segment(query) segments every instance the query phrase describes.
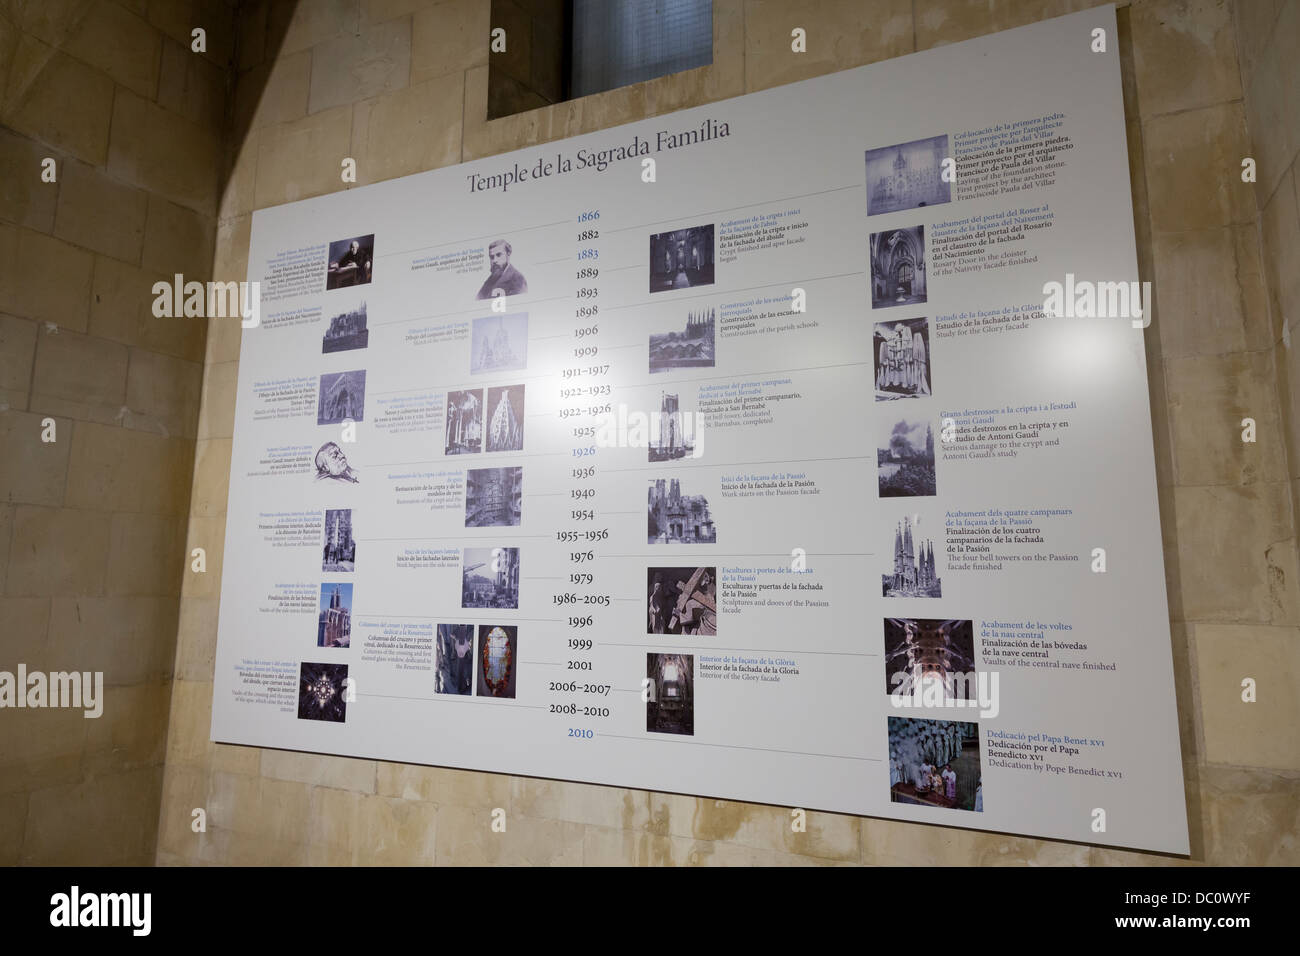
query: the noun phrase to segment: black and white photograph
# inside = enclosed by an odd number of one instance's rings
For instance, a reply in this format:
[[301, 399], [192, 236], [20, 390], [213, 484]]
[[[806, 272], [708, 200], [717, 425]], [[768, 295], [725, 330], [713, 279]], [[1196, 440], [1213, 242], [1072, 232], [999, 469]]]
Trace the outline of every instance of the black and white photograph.
[[353, 536], [352, 509], [325, 510], [322, 572], [355, 572], [356, 548]]
[[681, 328], [659, 333], [651, 333], [649, 340], [649, 372], [654, 373], [686, 368], [715, 368], [715, 309], [711, 308], [686, 311]]
[[327, 354], [337, 352], [363, 349], [368, 346], [368, 335], [366, 302], [362, 301], [354, 308], [335, 314], [330, 318], [328, 327], [322, 339], [322, 353]]
[[659, 414], [650, 416], [650, 432], [648, 438], [648, 462], [672, 461], [696, 456], [697, 431], [703, 424], [698, 412], [682, 411], [680, 393], [661, 392]]
[[452, 391], [447, 394], [446, 407], [445, 455], [453, 455], [477, 453], [482, 451], [483, 409], [482, 390], [476, 389]]
[[434, 693], [471, 696], [475, 666], [474, 643], [474, 624], [438, 624], [436, 631], [436, 647]]
[[942, 598], [941, 577], [936, 566], [933, 539], [920, 537], [919, 525], [906, 515], [896, 526], [895, 540], [893, 544], [893, 572], [882, 574], [882, 596], [908, 598]]
[[364, 421], [364, 411], [366, 371], [362, 369], [350, 371], [322, 374], [320, 378], [317, 421], [319, 425], [337, 424], [346, 420], [358, 422]]
[[649, 290], [652, 293], [714, 284], [714, 224], [709, 224], [649, 236]]
[[326, 285], [327, 290], [351, 287], [371, 283], [373, 258], [374, 234], [364, 236], [332, 241], [329, 246]]
[[926, 420], [891, 419], [893, 423], [888, 436], [878, 448], [878, 484], [880, 497], [916, 497], [937, 495], [933, 428]]
[[482, 283], [475, 299], [484, 300], [502, 296], [518, 295], [528, 292], [527, 280], [512, 261], [514, 251], [512, 244], [507, 240], [499, 238], [491, 241], [487, 249], [489, 273]]
[[328, 582], [321, 585], [318, 622], [317, 646], [345, 648], [350, 647], [353, 584]]
[[694, 654], [648, 653], [647, 657], [646, 710], [646, 732], [693, 736], [693, 712]]
[[942, 684], [947, 699], [976, 699], [976, 692], [965, 677], [976, 672], [973, 629], [971, 620], [947, 619], [885, 618], [884, 623], [884, 664], [886, 692], [890, 694], [911, 695], [926, 682], [936, 681]]
[[652, 567], [647, 569], [647, 634], [717, 635], [717, 567], [705, 567]]
[[496, 468], [468, 469], [466, 477], [466, 512], [465, 527], [496, 527], [519, 526], [521, 519], [522, 484], [522, 466]]
[[951, 202], [951, 184], [942, 178], [942, 161], [949, 156], [948, 136], [944, 134], [925, 139], [869, 150], [865, 152], [868, 216]]
[[513, 313], [487, 316], [473, 320], [471, 340], [471, 374], [483, 374], [526, 369], [528, 338], [528, 313]]
[[303, 662], [301, 666], [298, 699], [298, 718], [330, 722], [344, 722], [346, 718], [346, 700], [348, 673], [348, 664]]
[[923, 225], [870, 234], [869, 249], [872, 295], [872, 308], [890, 307], [923, 303], [927, 300]]
[[928, 321], [925, 317], [903, 320], [874, 323], [873, 352], [875, 376], [875, 400], [882, 401], [931, 396], [931, 378]]
[[983, 811], [979, 726], [974, 722], [942, 720], [887, 716], [890, 774], [891, 802], [977, 812]]
[[517, 627], [513, 625], [497, 625], [479, 624], [478, 629], [478, 639], [476, 659], [476, 672], [477, 696], [514, 699], [516, 695], [516, 683], [518, 664]]
[[706, 498], [703, 494], [687, 495], [682, 493], [680, 479], [650, 479], [648, 491], [648, 544], [712, 544], [717, 542], [716, 531]]
[[522, 451], [524, 438], [524, 415], [525, 385], [517, 385], [488, 387], [486, 409], [487, 415], [486, 452]]
[[463, 548], [461, 608], [517, 609], [519, 605], [520, 551], [518, 547], [498, 547], [494, 548]]
[[314, 458], [315, 476], [316, 481], [327, 480], [349, 483], [359, 483], [359, 478], [339, 445], [332, 440], [321, 445]]

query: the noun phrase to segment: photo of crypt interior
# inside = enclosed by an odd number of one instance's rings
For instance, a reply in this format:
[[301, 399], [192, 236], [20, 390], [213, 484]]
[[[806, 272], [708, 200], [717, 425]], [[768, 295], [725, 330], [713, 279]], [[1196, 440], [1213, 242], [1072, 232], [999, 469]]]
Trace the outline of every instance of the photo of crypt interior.
[[[0, 863], [8, 867], [534, 866], [1297, 866], [1300, 849], [1300, 0], [1118, 0], [835, 0], [20, 0], [0, 3], [0, 819]], [[761, 209], [733, 210], [728, 191], [751, 171], [709, 160], [728, 102], [919, 54], [1085, 11], [1104, 17], [1127, 156], [1112, 186], [1131, 205], [1137, 269], [1155, 300], [1126, 373], [1146, 379], [1146, 400], [1104, 414], [1151, 419], [1153, 560], [1136, 570], [1078, 523], [1068, 545], [1086, 582], [1139, 574], [1166, 585], [1168, 630], [1112, 634], [1059, 630], [1029, 649], [1016, 601], [1052, 608], [1046, 584], [982, 605], [1004, 579], [959, 565], [948, 506], [985, 506], [962, 497], [972, 464], [943, 422], [958, 383], [976, 378], [1005, 404], [996, 356], [1021, 348], [1020, 330], [956, 334], [953, 221], [1029, 200], [980, 194], [984, 158], [959, 126], [931, 124], [906, 90], [884, 92], [908, 123], [843, 134], [844, 156], [771, 145], [791, 170]], [[1085, 752], [1058, 779], [1014, 769], [1031, 745], [1014, 734], [1084, 732], [1029, 708], [1056, 706], [1072, 684], [1032, 656], [1124, 668], [1130, 646], [1173, 664], [1164, 760], [1181, 768], [1189, 852], [1159, 853], [1116, 844], [1126, 790], [1084, 774]], [[547, 183], [479, 196], [461, 175], [437, 245], [389, 225], [358, 200], [285, 249], [257, 247], [257, 230], [286, 207], [526, 149], [549, 161], [572, 136], [618, 147], [642, 119], [696, 134], [668, 113], [709, 107], [699, 145], [654, 151], [658, 181], [644, 180], [643, 155], [565, 176], [656, 193], [656, 213], [632, 224], [532, 202]], [[806, 751], [839, 760], [835, 773], [737, 772], [752, 798], [612, 775], [648, 758], [727, 764], [724, 728], [771, 734], [742, 759], [788, 761], [791, 721]], [[442, 765], [379, 759], [357, 729], [410, 698], [436, 717], [384, 727], [457, 757]], [[762, 560], [829, 582], [799, 607], [762, 608], [735, 569]], [[1105, 461], [1070, 427], [1051, 454], [1064, 485], [1131, 471], [1131, 447]], [[1048, 839], [1016, 828], [1045, 806], [1092, 809], [1105, 785], [1110, 829]], [[855, 813], [794, 807], [763, 795], [846, 776]], [[796, 497], [737, 497], [727, 481], [768, 467], [819, 481]], [[622, 402], [642, 404], [649, 437], [611, 449], [592, 436]], [[285, 733], [270, 746], [216, 740], [214, 712], [247, 705], [249, 738], [276, 720]], [[783, 463], [839, 414], [851, 422], [824, 457], [857, 461], [843, 479], [823, 461]], [[807, 720], [813, 706], [840, 699], [868, 716], [827, 729]], [[794, 197], [806, 166], [843, 180], [832, 194]], [[517, 730], [531, 721], [554, 729], [555, 764]], [[861, 519], [853, 545], [817, 553], [811, 541]], [[931, 711], [923, 696], [969, 674], [958, 704]], [[808, 343], [832, 325], [850, 330], [828, 359]], [[750, 680], [742, 656], [767, 657], [781, 682]], [[857, 285], [826, 306], [842, 255]], [[239, 285], [262, 277], [255, 333]], [[1053, 250], [1072, 240], [1056, 226], [1023, 234]], [[873, 552], [840, 577], [817, 578], [846, 553]], [[779, 270], [798, 257], [822, 263], [800, 283]], [[253, 546], [270, 561], [237, 595]], [[698, 202], [658, 199], [689, 178]], [[1022, 451], [1008, 494], [1040, 461]], [[807, 316], [789, 311], [792, 285], [808, 290]], [[772, 531], [793, 514], [810, 538]], [[1000, 714], [973, 706], [1000, 688]], [[770, 135], [736, 122], [729, 139]], [[838, 657], [809, 650], [833, 638]], [[541, 227], [565, 219], [562, 241]]]

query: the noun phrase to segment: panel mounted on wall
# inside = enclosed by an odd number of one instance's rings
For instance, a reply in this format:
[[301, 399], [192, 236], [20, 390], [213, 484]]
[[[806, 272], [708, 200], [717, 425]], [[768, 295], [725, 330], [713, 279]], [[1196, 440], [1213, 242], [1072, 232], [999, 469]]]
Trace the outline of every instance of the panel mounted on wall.
[[697, 794], [1178, 853], [1188, 849], [1152, 446], [1118, 56], [1093, 50], [1093, 30], [1115, 31], [1109, 7], [526, 150], [254, 213], [249, 263], [260, 307], [241, 349], [212, 721], [213, 740]]

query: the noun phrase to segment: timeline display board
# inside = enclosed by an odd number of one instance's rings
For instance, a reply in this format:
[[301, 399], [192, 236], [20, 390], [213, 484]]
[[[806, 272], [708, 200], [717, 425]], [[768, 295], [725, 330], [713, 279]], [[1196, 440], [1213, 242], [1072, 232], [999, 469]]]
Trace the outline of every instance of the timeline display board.
[[1137, 274], [1114, 10], [1111, 6], [579, 137], [254, 213], [249, 264], [259, 306], [241, 348], [211, 735], [218, 741], [627, 786], [1179, 853], [1188, 848], [1141, 322], [1112, 308]]

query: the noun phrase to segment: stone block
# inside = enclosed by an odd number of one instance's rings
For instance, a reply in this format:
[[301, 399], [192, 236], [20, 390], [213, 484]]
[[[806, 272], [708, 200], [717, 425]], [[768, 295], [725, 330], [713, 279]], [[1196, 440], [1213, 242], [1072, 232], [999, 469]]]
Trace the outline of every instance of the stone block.
[[1295, 171], [1288, 169], [1260, 216], [1260, 228], [1269, 306], [1272, 318], [1270, 342], [1281, 338], [1283, 325], [1293, 332], [1300, 328], [1300, 207], [1297, 196]]
[[1242, 81], [1248, 84], [1252, 77], [1260, 55], [1273, 36], [1273, 28], [1286, 0], [1255, 0], [1255, 2], [1235, 3], [1231, 5], [1234, 19]]
[[[182, 582], [182, 596], [187, 597], [219, 598], [220, 592], [222, 561], [225, 538], [225, 515], [210, 518], [194, 517], [190, 519], [186, 546], [190, 560], [186, 565]], [[194, 571], [192, 554], [195, 548], [203, 548], [205, 552], [206, 571], [201, 573]]]
[[192, 29], [202, 27], [206, 34], [206, 49], [200, 54], [214, 65], [224, 70], [230, 68], [234, 63], [235, 8], [223, 0], [148, 0], [147, 19], [168, 36], [192, 50]]
[[[0, 413], [0, 446], [7, 450], [0, 460], [0, 485], [5, 503], [30, 504], [58, 507], [63, 502], [67, 466], [71, 445], [72, 421], [55, 419], [56, 442], [41, 441], [44, 416], [15, 410]], [[0, 551], [8, 546], [6, 537], [0, 545]]]
[[189, 564], [185, 543], [185, 519], [177, 516], [119, 513], [112, 516], [111, 539], [106, 587], [108, 593], [116, 595], [179, 595], [182, 577], [187, 571]]
[[13, 597], [70, 594], [98, 595], [103, 593], [110, 536], [111, 516], [105, 513], [63, 508], [19, 506], [14, 511], [10, 559], [6, 577], [6, 594]]
[[[209, 365], [205, 369], [197, 434], [200, 440], [233, 437], [235, 404], [238, 378], [238, 361]], [[219, 320], [214, 327], [222, 324]]]
[[[1208, 763], [1291, 771], [1300, 770], [1300, 703], [1294, 691], [1300, 684], [1300, 628], [1278, 627], [1197, 623], [1194, 630], [1202, 734], [1205, 742], [1204, 758]], [[1249, 678], [1254, 682], [1253, 702], [1243, 701], [1243, 681]]]
[[1218, 866], [1296, 866], [1300, 861], [1300, 792], [1294, 776], [1263, 771], [1204, 767], [1199, 775], [1205, 837], [1205, 862]]
[[55, 595], [51, 603], [47, 652], [51, 662], [49, 669], [73, 669], [103, 672], [106, 685], [120, 686], [162, 681], [171, 676], [175, 651], [178, 612], [175, 598], [170, 596], [99, 596]]
[[70, 708], [22, 709], [5, 711], [5, 734], [0, 736], [0, 793], [29, 792], [55, 786], [75, 783], [82, 779], [81, 766], [86, 736], [92, 720], [85, 717], [83, 710]]
[[66, 501], [69, 506], [116, 512], [122, 511], [179, 516], [187, 512], [194, 442], [183, 438], [165, 438], [147, 433], [80, 422], [74, 431]]
[[56, 176], [65, 163], [62, 156], [48, 147], [0, 127], [0, 218], [37, 231], [48, 233], [53, 230], [55, 208], [59, 190], [58, 182], [48, 183], [42, 180], [43, 160], [48, 157], [56, 160]]
[[357, 826], [359, 838], [355, 854], [356, 864], [368, 866], [416, 866], [434, 864], [437, 847], [439, 809], [434, 805], [369, 794], [360, 800]]
[[0, 311], [79, 332], [86, 331], [91, 285], [92, 255], [53, 237], [0, 222]]
[[194, 479], [191, 494], [191, 515], [209, 517], [226, 513], [232, 445], [232, 439], [211, 439], [197, 442]]
[[456, 163], [460, 159], [461, 137], [460, 117], [463, 107], [463, 74], [456, 73], [413, 85], [394, 93], [358, 104], [355, 108], [353, 141], [358, 147], [358, 182], [363, 183], [376, 182]]
[[212, 276], [214, 220], [157, 196], [150, 196], [141, 263], [146, 270], [168, 275], [182, 274], [186, 281], [206, 281]]
[[241, 75], [236, 85], [234, 113], [236, 129], [249, 129], [273, 125], [302, 118], [307, 114], [312, 71], [312, 51], [304, 50], [262, 64]]
[[[1224, 356], [1205, 355], [1167, 359], [1166, 370], [1176, 481], [1178, 485], [1247, 484], [1287, 479], [1287, 463], [1276, 399], [1277, 392], [1271, 352], [1240, 352]], [[1256, 421], [1256, 442], [1242, 441], [1243, 420], [1249, 416]]]
[[582, 825], [568, 822], [507, 815], [505, 832], [493, 832], [491, 808], [473, 809], [455, 806], [441, 806], [437, 813], [437, 862], [439, 866], [487, 865], [575, 866], [583, 863], [583, 839], [586, 828]]
[[651, 794], [646, 791], [523, 777], [510, 777], [510, 816], [516, 815], [635, 830], [645, 829], [651, 818]]
[[224, 132], [225, 112], [227, 97], [225, 72], [206, 58], [192, 53], [189, 47], [166, 37], [162, 42], [162, 52], [157, 101], [160, 106], [199, 126]]
[[490, 6], [475, 0], [452, 0], [437, 5], [419, 4], [412, 20], [410, 81], [413, 86], [436, 77], [488, 65], [491, 24]]
[[206, 320], [192, 317], [158, 317], [153, 314], [154, 284], [160, 281], [172, 285], [175, 277], [138, 268], [104, 257], [96, 257], [94, 265], [93, 294], [90, 306], [89, 325], [91, 335], [192, 361], [201, 361], [204, 357]]
[[119, 90], [114, 100], [112, 114], [112, 139], [109, 145], [108, 168], [111, 175], [214, 218], [219, 192], [222, 150], [221, 141], [216, 131], [189, 121], [179, 115], [124, 90]]
[[114, 414], [121, 408], [125, 397], [129, 354], [125, 346], [100, 338], [68, 331], [46, 332], [39, 336], [32, 387], [34, 407], [38, 407], [42, 397], [60, 398], [87, 404], [109, 406]]
[[189, 597], [181, 600], [176, 639], [175, 674], [177, 680], [207, 682], [213, 681], [219, 605], [218, 599]]
[[91, 777], [99, 777], [145, 767], [162, 767], [165, 749], [169, 708], [170, 681], [162, 681], [115, 687], [105, 687], [102, 716], [89, 721], [82, 772]]
[[264, 129], [259, 139], [254, 205], [257, 209], [341, 190], [341, 159], [350, 154], [352, 106], [341, 106], [310, 115], [300, 120]]
[[1188, 620], [1270, 624], [1295, 622], [1297, 572], [1293, 534], [1290, 490], [1287, 482], [1264, 482], [1243, 486], [1177, 487], [1174, 492], [1180, 595], [1184, 617]]
[[54, 787], [34, 792], [30, 801], [22, 862], [26, 864], [94, 866], [122, 865], [137, 866], [151, 865], [155, 851], [163, 772], [161, 767], [152, 767], [98, 777], [85, 782]]
[[376, 763], [372, 760], [362, 760], [338, 756], [266, 749], [261, 752], [261, 773], [264, 778], [287, 780], [318, 786], [364, 793], [374, 793], [376, 782]]
[[160, 856], [164, 853], [173, 854], [189, 865], [197, 860], [202, 833], [193, 831], [193, 810], [199, 808], [206, 809], [210, 776], [207, 771], [190, 767], [168, 766], [165, 773], [160, 804], [160, 815], [158, 839]]
[[143, 245], [148, 198], [145, 192], [116, 182], [99, 171], [73, 159], [63, 164], [54, 232], [58, 238], [134, 264], [139, 263]]
[[66, 152], [89, 164], [102, 165], [107, 157], [110, 123], [114, 101], [114, 83], [108, 76], [28, 36], [23, 36], [17, 41], [4, 90], [0, 119], [11, 128]]
[[359, 0], [312, 0], [308, 2], [295, 4], [278, 55], [282, 57], [314, 46], [324, 41], [346, 34], [356, 34], [359, 23]]
[[1154, 233], [1177, 232], [1253, 222], [1255, 216], [1255, 185], [1240, 181], [1241, 158], [1251, 154], [1244, 112], [1239, 102], [1149, 118], [1143, 124], [1151, 220]]
[[26, 407], [35, 355], [37, 335], [37, 323], [31, 320], [9, 315], [0, 314], [0, 399], [10, 408], [22, 409]]
[[[744, 11], [746, 93], [912, 53], [914, 39], [911, 3], [906, 0], [893, 0], [867, 5], [849, 0], [816, 0], [793, 9], [788, 4], [769, 0], [749, 0]], [[791, 32], [797, 26], [806, 30], [807, 52], [793, 53]]]
[[95, 3], [89, 5], [84, 16], [71, 31], [61, 48], [70, 55], [108, 75], [117, 83], [143, 97], [153, 97], [158, 87], [162, 38], [158, 30], [143, 19], [116, 3]]
[[1246, 89], [1244, 98], [1250, 130], [1254, 133], [1253, 150], [1240, 154], [1253, 156], [1257, 162], [1257, 183], [1252, 186], [1260, 208], [1272, 197], [1282, 177], [1294, 161], [1300, 146], [1300, 58], [1295, 54], [1300, 47], [1300, 5], [1292, 0], [1283, 5], [1280, 13], [1270, 29], [1272, 36], [1260, 53]]
[[411, 21], [407, 18], [399, 18], [370, 27], [355, 35], [347, 35], [324, 41], [311, 50], [312, 64], [308, 113], [314, 113], [400, 90], [408, 84], [411, 72]]
[[149, 431], [157, 431], [164, 435], [191, 438], [196, 434], [203, 367], [198, 363], [136, 348], [131, 351], [126, 393], [126, 405], [134, 419], [127, 425]]
[[1132, 5], [1129, 18], [1133, 36], [1134, 63], [1141, 115], [1145, 117], [1204, 107], [1239, 99], [1242, 93], [1231, 8], [1217, 0], [1156, 0]]

